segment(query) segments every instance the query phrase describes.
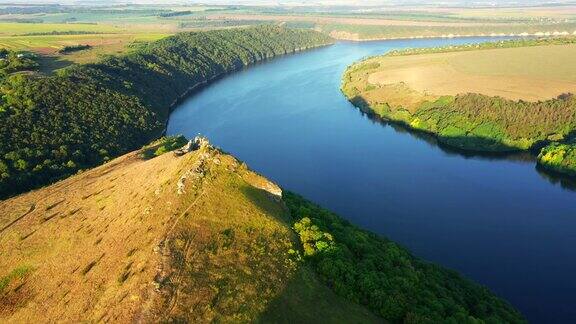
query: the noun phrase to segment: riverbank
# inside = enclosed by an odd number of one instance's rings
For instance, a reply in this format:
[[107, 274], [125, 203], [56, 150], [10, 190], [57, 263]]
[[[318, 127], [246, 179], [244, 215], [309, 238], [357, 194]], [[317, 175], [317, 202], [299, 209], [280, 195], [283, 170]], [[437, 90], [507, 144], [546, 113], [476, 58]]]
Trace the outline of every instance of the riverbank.
[[[574, 38], [558, 39], [515, 40], [481, 45], [467, 45], [445, 48], [411, 49], [392, 52], [384, 56], [368, 58], [349, 67], [344, 74], [341, 89], [345, 96], [357, 107], [385, 119], [404, 124], [410, 129], [432, 133], [442, 143], [459, 149], [480, 152], [509, 152], [523, 150], [539, 150], [550, 143], [562, 143], [576, 128], [576, 121], [573, 116], [576, 109], [576, 101], [573, 96], [565, 93], [576, 87], [576, 83], [563, 76], [571, 67], [563, 64], [556, 66], [556, 62], [567, 62], [561, 55], [572, 53]], [[559, 169], [549, 164], [548, 168], [563, 172], [572, 164], [564, 162], [565, 168]], [[529, 60], [535, 58], [539, 65], [530, 65]], [[541, 100], [552, 95], [555, 99]], [[523, 78], [515, 77], [521, 71]], [[542, 81], [542, 72], [548, 77]], [[448, 61], [451, 65], [444, 68]], [[504, 67], [499, 62], [506, 62]]]
[[[329, 323], [351, 322], [370, 323], [395, 322], [462, 322], [468, 320], [525, 323], [523, 316], [508, 303], [485, 288], [447, 269], [416, 258], [398, 244], [352, 225], [339, 216], [279, 187], [273, 182], [249, 169], [246, 164], [212, 146], [206, 138], [196, 138], [176, 154], [172, 151], [187, 141], [182, 137], [163, 139], [139, 150], [119, 157], [106, 164], [47, 187], [0, 202], [0, 250], [5, 252], [0, 262], [0, 320], [11, 322], [38, 320], [64, 320], [72, 322], [98, 320], [128, 322], [138, 319], [148, 322], [183, 320], [187, 322], [210, 322], [215, 321], [272, 322], [287, 319], [297, 323], [322, 321]], [[94, 294], [94, 286], [99, 286], [99, 294]]]
[[334, 43], [330, 37], [314, 31], [289, 29], [276, 26], [259, 26], [248, 28], [182, 33], [139, 47], [124, 55], [107, 57], [96, 63], [71, 66], [54, 76], [17, 74], [7, 78], [0, 88], [0, 94], [6, 99], [0, 102], [0, 141], [4, 144], [0, 148], [0, 197], [5, 197], [50, 183], [107, 161], [112, 158], [141, 146], [164, 133], [171, 109], [187, 94], [221, 76], [270, 58]]
[[[235, 68], [229, 71], [225, 71], [215, 75], [206, 80], [198, 82], [187, 89], [179, 96], [169, 105], [168, 109], [170, 113], [179, 105], [193, 94], [214, 82], [228, 75], [239, 71], [240, 70], [249, 66], [265, 62], [279, 56], [296, 54], [300, 52], [311, 50], [319, 48], [333, 44], [331, 41], [327, 43], [317, 44], [318, 45], [305, 46], [300, 48], [296, 48], [291, 51], [278, 55], [274, 55], [258, 58], [253, 62], [244, 65], [244, 66]], [[166, 135], [167, 128], [169, 119], [167, 117], [164, 122], [164, 128], [162, 132], [162, 136]]]

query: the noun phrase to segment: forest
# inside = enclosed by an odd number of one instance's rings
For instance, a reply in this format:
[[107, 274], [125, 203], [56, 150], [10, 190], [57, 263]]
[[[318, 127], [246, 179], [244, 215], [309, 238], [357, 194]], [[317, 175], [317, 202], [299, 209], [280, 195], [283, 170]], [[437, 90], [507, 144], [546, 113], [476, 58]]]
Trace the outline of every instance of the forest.
[[0, 197], [5, 197], [58, 180], [84, 169], [103, 163], [114, 157], [140, 147], [163, 134], [171, 106], [191, 90], [227, 73], [265, 59], [309, 48], [330, 44], [333, 39], [313, 31], [297, 30], [267, 25], [241, 29], [182, 33], [142, 46], [123, 56], [109, 56], [96, 63], [71, 66], [52, 76], [37, 74], [7, 74], [0, 86], [0, 155]]
[[459, 276], [456, 272], [420, 260], [395, 243], [370, 232], [359, 229], [337, 215], [318, 206], [293, 193], [285, 192], [283, 198], [295, 220], [294, 229], [299, 234], [305, 261], [310, 262], [322, 280], [337, 294], [350, 301], [362, 304], [386, 320], [392, 323], [524, 323], [522, 316], [508, 304], [495, 296], [487, 289]]
[[453, 100], [447, 100], [443, 98], [434, 103], [425, 105], [415, 113], [409, 124], [413, 127], [438, 134], [441, 141], [452, 146], [464, 149], [490, 151], [526, 150], [550, 141], [565, 139], [576, 126], [576, 99], [570, 95], [546, 101], [536, 102], [515, 101], [477, 94], [465, 94], [455, 96]]
[[[576, 99], [573, 95], [567, 94], [551, 100], [535, 102], [519, 101], [473, 93], [462, 94], [454, 96], [443, 96], [433, 101], [423, 100], [411, 109], [401, 106], [394, 106], [384, 102], [367, 102], [357, 90], [344, 84], [343, 90], [354, 105], [367, 112], [374, 113], [383, 118], [404, 124], [414, 129], [435, 134], [442, 143], [461, 149], [474, 151], [495, 152], [526, 150], [542, 146], [549, 142], [566, 139], [572, 130], [576, 129]], [[408, 97], [410, 89], [403, 89]]]

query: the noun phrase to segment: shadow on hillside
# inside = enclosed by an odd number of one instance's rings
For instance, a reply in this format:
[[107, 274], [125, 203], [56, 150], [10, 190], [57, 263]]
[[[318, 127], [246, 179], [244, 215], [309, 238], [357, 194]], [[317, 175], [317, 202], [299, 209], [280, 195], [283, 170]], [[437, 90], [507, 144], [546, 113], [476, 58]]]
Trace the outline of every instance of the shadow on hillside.
[[249, 184], [245, 185], [247, 186], [242, 186], [240, 190], [241, 190], [243, 194], [263, 212], [268, 215], [272, 216], [276, 219], [283, 223], [287, 224], [288, 226], [292, 226], [292, 220], [283, 203], [278, 198], [267, 191], [262, 189], [257, 188]]
[[359, 305], [351, 303], [336, 295], [326, 286], [320, 281], [312, 269], [307, 265], [301, 263], [296, 271], [281, 293], [274, 298], [267, 306], [256, 321], [256, 323], [311, 323], [319, 322], [324, 323], [384, 323], [384, 320], [377, 317], [365, 308]]
[[[558, 185], [565, 190], [576, 191], [576, 177], [572, 177], [552, 170], [547, 169], [537, 164], [536, 156], [540, 148], [548, 143], [538, 143], [535, 148], [529, 151], [519, 151], [511, 147], [507, 151], [495, 152], [478, 151], [461, 149], [449, 143], [477, 143], [480, 145], [486, 145], [503, 146], [496, 141], [484, 138], [476, 137], [459, 137], [443, 138], [430, 133], [414, 129], [403, 123], [390, 121], [382, 118], [369, 109], [366, 101], [360, 97], [356, 97], [350, 102], [358, 108], [362, 115], [371, 121], [386, 127], [391, 126], [395, 131], [423, 141], [433, 147], [438, 148], [448, 155], [456, 155], [466, 159], [497, 160], [506, 160], [524, 163], [533, 163], [538, 174], [545, 180], [554, 185]], [[571, 134], [567, 138], [575, 138], [576, 134]]]
[[38, 60], [40, 66], [39, 71], [47, 75], [52, 75], [58, 70], [69, 66], [75, 63], [74, 62], [59, 56], [55, 56], [41, 55]]
[[[397, 132], [405, 134], [423, 141], [433, 147], [437, 147], [445, 153], [449, 155], [457, 155], [466, 158], [471, 158], [489, 160], [512, 160], [522, 162], [535, 162], [535, 157], [532, 153], [525, 151], [521, 151], [516, 148], [505, 145], [498, 141], [492, 139], [472, 136], [450, 137], [443, 137], [420, 130], [414, 129], [402, 122], [391, 121], [383, 118], [372, 111], [364, 98], [357, 96], [350, 101], [354, 106], [358, 108], [362, 115], [374, 123], [384, 126], [390, 126]], [[462, 149], [463, 145], [469, 146], [498, 148], [495, 151]]]

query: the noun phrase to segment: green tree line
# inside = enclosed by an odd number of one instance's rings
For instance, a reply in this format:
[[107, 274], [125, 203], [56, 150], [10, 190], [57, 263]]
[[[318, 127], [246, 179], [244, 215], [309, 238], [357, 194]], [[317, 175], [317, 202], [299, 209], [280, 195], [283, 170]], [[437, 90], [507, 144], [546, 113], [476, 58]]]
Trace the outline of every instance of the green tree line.
[[318, 32], [289, 29], [276, 26], [258, 26], [242, 29], [182, 33], [139, 47], [126, 55], [108, 57], [96, 63], [72, 66], [53, 76], [16, 74], [7, 76], [0, 85], [0, 180], [0, 197], [4, 197], [52, 182], [75, 173], [79, 170], [97, 165], [119, 155], [142, 146], [163, 133], [172, 105], [190, 90], [202, 85], [224, 74], [237, 70], [261, 60], [303, 49], [329, 44], [332, 39]]
[[526, 323], [522, 315], [506, 302], [493, 294], [489, 290], [462, 277], [455, 272], [421, 260], [413, 256], [406, 250], [397, 244], [370, 232], [360, 229], [333, 213], [316, 205], [293, 193], [285, 192], [283, 198], [295, 221], [294, 228], [299, 235], [305, 260], [311, 264], [320, 277], [334, 292], [350, 301], [364, 305], [375, 313], [391, 323]]
[[555, 38], [546, 37], [544, 38], [524, 38], [491, 42], [477, 43], [435, 47], [411, 48], [394, 50], [387, 53], [385, 56], [403, 56], [425, 54], [438, 53], [457, 52], [490, 49], [507, 48], [530, 47], [537, 46], [576, 44], [576, 38], [570, 37], [553, 37]]

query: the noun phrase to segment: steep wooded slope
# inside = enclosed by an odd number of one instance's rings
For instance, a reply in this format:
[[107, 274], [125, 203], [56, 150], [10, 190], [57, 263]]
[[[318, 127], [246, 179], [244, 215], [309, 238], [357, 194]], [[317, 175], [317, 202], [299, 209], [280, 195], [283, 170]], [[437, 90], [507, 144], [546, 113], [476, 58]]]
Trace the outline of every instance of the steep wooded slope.
[[126, 55], [106, 58], [98, 63], [75, 66], [64, 71], [57, 76], [27, 75], [20, 74], [9, 77], [0, 84], [0, 175], [0, 197], [6, 197], [69, 176], [79, 170], [97, 165], [112, 158], [142, 146], [163, 132], [172, 104], [190, 91], [224, 74], [265, 59], [331, 43], [331, 38], [317, 32], [291, 29], [274, 26], [259, 26], [250, 28], [177, 34], [141, 47]]

